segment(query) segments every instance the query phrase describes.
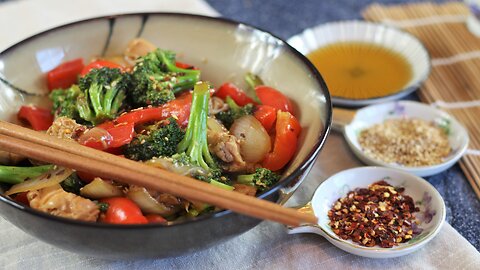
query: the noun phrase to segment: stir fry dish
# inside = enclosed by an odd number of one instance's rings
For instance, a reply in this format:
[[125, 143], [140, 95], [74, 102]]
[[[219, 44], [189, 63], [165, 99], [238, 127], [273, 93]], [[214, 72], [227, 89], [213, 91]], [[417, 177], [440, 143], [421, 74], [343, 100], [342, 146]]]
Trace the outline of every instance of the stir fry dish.
[[[62, 139], [75, 141], [82, 145], [204, 181], [221, 188], [255, 196], [269, 189], [279, 181], [281, 171], [294, 156], [301, 127], [295, 116], [292, 102], [278, 90], [265, 85], [259, 77], [250, 73], [245, 74], [247, 89], [242, 89], [230, 82], [225, 83], [217, 88], [202, 79], [202, 71], [196, 67], [177, 61], [175, 52], [158, 48], [146, 40], [136, 39], [130, 42], [123, 55], [106, 58], [94, 58], [86, 66], [81, 58], [65, 62], [46, 74], [47, 85], [50, 91], [51, 109], [32, 106], [21, 106], [17, 117], [31, 128]], [[202, 202], [190, 201], [173, 195], [119, 182], [114, 179], [103, 179], [89, 173], [26, 159], [20, 156], [0, 151], [0, 180], [7, 188], [6, 194], [16, 201], [52, 215], [85, 221], [122, 224], [160, 223], [193, 217], [220, 209]]]

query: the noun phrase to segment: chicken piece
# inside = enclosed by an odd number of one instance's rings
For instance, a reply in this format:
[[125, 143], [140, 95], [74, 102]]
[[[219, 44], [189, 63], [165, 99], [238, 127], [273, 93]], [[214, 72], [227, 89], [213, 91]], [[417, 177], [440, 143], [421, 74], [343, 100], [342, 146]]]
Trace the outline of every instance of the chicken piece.
[[146, 189], [149, 194], [156, 200], [160, 203], [162, 203], [168, 206], [176, 206], [181, 204], [182, 202], [183, 201], [179, 198], [173, 195], [166, 193], [162, 193], [154, 190], [148, 189]]
[[124, 52], [125, 59], [129, 64], [133, 66], [138, 58], [144, 56], [149, 53], [157, 49], [157, 47], [148, 41], [144, 39], [139, 38], [137, 39], [133, 39], [128, 45]]
[[69, 193], [63, 190], [59, 184], [54, 186], [35, 191], [30, 191], [27, 193], [27, 197], [32, 208], [57, 216], [79, 220], [85, 221], [96, 222], [100, 212], [96, 203], [72, 193]]
[[220, 112], [225, 111], [229, 109], [229, 106], [220, 98], [214, 96], [212, 97], [211, 98], [209, 104], [209, 113], [210, 115], [214, 115]]
[[236, 137], [232, 135], [225, 131], [218, 131], [209, 129], [207, 132], [207, 138], [209, 149], [225, 164], [221, 164], [222, 169], [229, 172], [242, 172], [246, 171], [247, 163], [243, 159], [240, 153], [240, 146], [238, 141]]
[[234, 187], [234, 191], [250, 196], [255, 196], [257, 191], [257, 188], [253, 186], [242, 184], [234, 184], [233, 187]]
[[55, 120], [49, 128], [46, 133], [49, 135], [54, 136], [58, 138], [71, 139], [75, 140], [82, 134], [87, 130], [86, 126], [81, 125], [77, 124], [75, 120], [67, 117], [59, 117], [55, 119]]

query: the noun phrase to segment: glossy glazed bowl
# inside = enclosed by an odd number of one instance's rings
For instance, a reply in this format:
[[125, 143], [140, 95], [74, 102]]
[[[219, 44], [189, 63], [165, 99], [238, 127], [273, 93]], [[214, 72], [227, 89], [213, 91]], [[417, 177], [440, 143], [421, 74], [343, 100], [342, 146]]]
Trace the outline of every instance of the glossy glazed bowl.
[[[269, 33], [244, 24], [222, 19], [182, 14], [157, 13], [153, 14], [131, 14], [91, 19], [62, 26], [39, 34], [20, 42], [0, 53], [0, 119], [14, 122], [20, 105], [32, 103], [44, 107], [50, 107], [44, 74], [62, 62], [80, 57], [88, 61], [92, 56], [121, 54], [129, 41], [136, 37], [144, 38], [161, 48], [176, 51], [179, 61], [190, 63], [202, 70], [202, 79], [210, 81], [215, 87], [228, 80], [244, 87], [243, 77], [247, 70], [260, 75], [266, 84], [278, 88], [292, 99], [303, 130], [300, 137], [296, 155], [287, 167], [280, 182], [259, 196], [265, 200], [283, 202], [299, 184], [311, 168], [328, 134], [331, 120], [331, 103], [327, 89], [320, 75], [307, 59], [283, 41]], [[254, 227], [260, 220], [225, 211], [205, 215], [192, 219], [178, 221], [168, 225], [112, 225], [82, 222], [51, 216], [23, 206], [0, 194], [0, 212], [4, 218], [27, 233], [58, 247], [93, 256], [108, 258], [136, 258], [177, 256], [214, 245], [240, 234]]]

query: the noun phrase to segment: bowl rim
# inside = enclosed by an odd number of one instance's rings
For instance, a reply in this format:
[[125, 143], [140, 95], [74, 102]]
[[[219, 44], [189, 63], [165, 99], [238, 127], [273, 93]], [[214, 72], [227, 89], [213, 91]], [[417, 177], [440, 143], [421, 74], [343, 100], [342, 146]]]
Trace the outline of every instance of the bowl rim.
[[370, 25], [377, 28], [380, 28], [394, 31], [398, 34], [404, 35], [419, 43], [420, 47], [426, 54], [426, 61], [427, 68], [425, 74], [417, 80], [410, 83], [398, 91], [387, 95], [363, 99], [354, 99], [339, 97], [331, 95], [332, 102], [336, 105], [357, 107], [376, 104], [386, 102], [393, 101], [408, 95], [422, 86], [424, 82], [428, 79], [432, 71], [431, 54], [422, 41], [411, 33], [401, 28], [386, 24], [386, 23], [361, 20], [341, 20], [339, 21], [328, 22], [304, 29], [303, 31], [289, 38], [286, 42], [291, 42], [291, 39], [304, 35], [306, 31], [310, 30], [310, 31], [322, 28], [326, 28], [338, 25], [343, 25], [346, 27], [350, 27], [357, 24]]
[[[315, 161], [329, 134], [331, 129], [332, 117], [332, 104], [330, 94], [327, 86], [322, 76], [308, 59], [284, 40], [268, 31], [250, 24], [222, 17], [213, 17], [195, 14], [170, 12], [137, 12], [135, 13], [122, 13], [111, 15], [94, 17], [67, 23], [34, 34], [24, 39], [19, 41], [0, 52], [0, 58], [25, 43], [47, 34], [75, 25], [97, 21], [108, 20], [133, 16], [142, 16], [145, 22], [149, 16], [191, 18], [197, 20], [204, 20], [236, 27], [241, 25], [246, 26], [252, 30], [265, 33], [277, 40], [285, 47], [287, 53], [291, 54], [303, 64], [313, 77], [320, 87], [318, 91], [324, 90], [326, 109], [326, 120], [323, 124], [323, 130], [318, 136], [314, 145], [306, 157], [294, 171], [266, 191], [256, 197], [262, 199], [278, 192], [280, 188], [290, 183], [309, 170], [309, 165]], [[85, 226], [94, 228], [109, 229], [149, 229], [165, 227], [176, 227], [212, 218], [218, 218], [235, 213], [230, 210], [224, 210], [217, 212], [208, 213], [195, 217], [172, 222], [165, 224], [160, 223], [138, 224], [112, 224], [82, 221], [51, 215], [23, 205], [6, 196], [2, 192], [0, 195], [0, 202], [4, 203], [12, 207], [30, 214], [56, 222], [77, 226]], [[17, 91], [19, 90], [13, 84], [13, 88]]]
[[[423, 176], [427, 176], [432, 175], [429, 171], [445, 170], [459, 160], [463, 156], [467, 149], [470, 141], [469, 135], [467, 130], [462, 123], [461, 123], [451, 114], [445, 111], [427, 104], [420, 102], [408, 100], [399, 100], [380, 104], [375, 104], [363, 108], [358, 111], [365, 110], [375, 109], [376, 106], [404, 105], [421, 108], [422, 110], [429, 111], [438, 116], [447, 118], [459, 127], [456, 133], [462, 135], [462, 143], [459, 148], [452, 152], [447, 159], [440, 163], [428, 166], [419, 166], [417, 167], [407, 166], [391, 163], [387, 163], [381, 160], [373, 158], [366, 154], [364, 150], [356, 146], [355, 142], [358, 143], [358, 134], [353, 138], [346, 134], [346, 129], [356, 120], [354, 119], [350, 124], [345, 125], [343, 133], [348, 144], [352, 151], [361, 159], [367, 160], [370, 165], [398, 169], [414, 174], [420, 174]], [[417, 117], [408, 117], [411, 118], [417, 118], [422, 119], [422, 117], [415, 116]]]
[[324, 225], [316, 224], [324, 233], [329, 238], [344, 246], [346, 246], [369, 253], [380, 253], [380, 254], [401, 252], [414, 249], [418, 247], [422, 246], [435, 237], [439, 232], [446, 220], [446, 206], [442, 196], [435, 187], [423, 178], [408, 172], [395, 168], [376, 166], [361, 166], [340, 171], [329, 177], [318, 186], [314, 194], [314, 198], [316, 193], [321, 187], [326, 185], [326, 182], [342, 174], [353, 171], [377, 171], [382, 170], [388, 172], [388, 171], [398, 173], [410, 178], [414, 181], [422, 183], [434, 194], [440, 199], [441, 206], [440, 207], [441, 215], [440, 220], [430, 232], [424, 237], [418, 241], [411, 244], [407, 243], [404, 245], [391, 248], [384, 248], [376, 246], [372, 247], [366, 247], [340, 238], [335, 234], [324, 228]]

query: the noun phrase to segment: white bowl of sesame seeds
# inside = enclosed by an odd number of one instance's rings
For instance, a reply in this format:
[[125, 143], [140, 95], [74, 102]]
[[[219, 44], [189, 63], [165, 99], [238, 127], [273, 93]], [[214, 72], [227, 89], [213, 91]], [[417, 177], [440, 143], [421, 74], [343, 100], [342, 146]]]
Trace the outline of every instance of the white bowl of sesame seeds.
[[348, 144], [356, 156], [366, 164], [400, 169], [422, 177], [437, 174], [451, 167], [461, 158], [467, 149], [469, 138], [466, 129], [451, 115], [430, 105], [412, 101], [399, 101], [369, 106], [357, 111], [352, 121], [343, 127], [344, 135]]

